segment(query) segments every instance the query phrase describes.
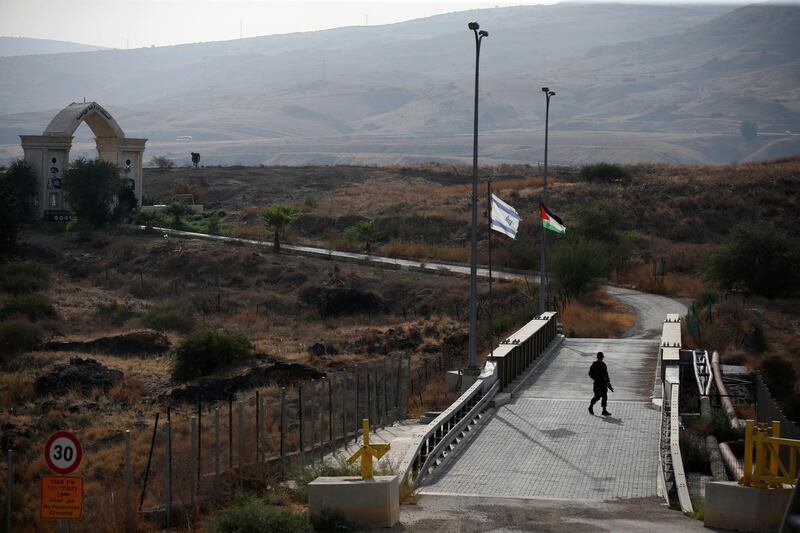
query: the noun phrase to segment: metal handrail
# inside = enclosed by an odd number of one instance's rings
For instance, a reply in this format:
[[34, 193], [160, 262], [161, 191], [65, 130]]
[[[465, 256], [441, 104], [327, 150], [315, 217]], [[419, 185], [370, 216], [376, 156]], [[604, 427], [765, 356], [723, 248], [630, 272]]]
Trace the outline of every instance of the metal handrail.
[[499, 382], [495, 382], [489, 392], [483, 396], [476, 405], [451, 428], [445, 436], [443, 436], [433, 450], [428, 452], [426, 459], [417, 472], [414, 483], [417, 485], [427, 473], [433, 461], [437, 459], [445, 447], [450, 445], [456, 437], [483, 409], [488, 402], [499, 389]]

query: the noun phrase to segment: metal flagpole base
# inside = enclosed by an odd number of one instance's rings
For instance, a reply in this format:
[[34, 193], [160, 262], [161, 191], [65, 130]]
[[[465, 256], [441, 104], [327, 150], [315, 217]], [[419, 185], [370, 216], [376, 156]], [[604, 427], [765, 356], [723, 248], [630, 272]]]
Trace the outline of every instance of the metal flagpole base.
[[473, 368], [467, 368], [462, 369], [461, 374], [461, 389], [462, 393], [474, 384], [477, 380], [481, 373], [481, 369], [477, 367]]

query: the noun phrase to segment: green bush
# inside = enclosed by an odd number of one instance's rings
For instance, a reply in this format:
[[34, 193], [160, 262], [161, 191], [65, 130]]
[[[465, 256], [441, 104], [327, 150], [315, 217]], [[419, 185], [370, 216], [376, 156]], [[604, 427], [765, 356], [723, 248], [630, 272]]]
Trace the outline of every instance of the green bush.
[[208, 529], [208, 533], [256, 533], [273, 532], [300, 533], [313, 531], [312, 527], [305, 515], [285, 508], [269, 506], [262, 500], [254, 496], [238, 496], [230, 507], [221, 512], [219, 516], [212, 521]]
[[353, 524], [349, 522], [341, 511], [336, 510], [325, 507], [319, 513], [311, 514], [310, 519], [312, 526], [315, 531], [322, 532], [353, 531], [355, 528]]
[[89, 160], [81, 158], [70, 163], [70, 168], [66, 174], [63, 186], [68, 202], [78, 218], [96, 228], [101, 228], [113, 220], [113, 208], [120, 186], [119, 168], [116, 164], [100, 159]]
[[631, 177], [627, 170], [618, 165], [602, 162], [596, 164], [588, 165], [581, 168], [579, 175], [582, 180], [586, 181], [606, 183], [619, 182], [625, 183], [630, 181]]
[[600, 242], [580, 238], [567, 238], [560, 243], [551, 257], [550, 264], [550, 270], [554, 275], [553, 285], [563, 294], [568, 297], [576, 297], [594, 288], [607, 273], [606, 249]]
[[43, 330], [37, 325], [25, 320], [19, 319], [14, 319], [6, 321], [0, 322], [0, 356], [17, 353], [34, 348], [40, 344], [43, 338], [44, 334]]
[[794, 395], [785, 400], [783, 407], [783, 411], [786, 417], [798, 424], [800, 424], [800, 396]]
[[239, 334], [223, 330], [219, 331], [204, 330], [188, 336], [177, 347], [174, 354], [172, 374], [174, 381], [182, 382], [210, 374], [220, 368], [238, 363], [252, 356], [252, 345], [246, 338]]
[[10, 262], [0, 266], [0, 290], [11, 293], [27, 293], [46, 289], [49, 285], [49, 278], [52, 270], [47, 266], [37, 262], [32, 261]]
[[359, 470], [357, 465], [347, 465], [346, 460], [341, 458], [333, 463], [326, 462], [313, 464], [305, 467], [294, 476], [296, 483], [296, 494], [304, 501], [308, 501], [308, 484], [317, 478], [322, 476], [327, 477], [354, 476], [359, 474]]
[[771, 225], [761, 225], [755, 226], [744, 224], [734, 227], [730, 236], [726, 239], [718, 253], [712, 255], [707, 267], [707, 276], [718, 283], [724, 290], [743, 286], [755, 293], [769, 298], [790, 296], [800, 291], [800, 244], [786, 236], [784, 232]]
[[685, 469], [689, 472], [695, 472], [711, 474], [711, 469], [709, 457], [702, 441], [697, 441], [684, 433], [682, 433], [679, 440], [681, 453], [683, 460]]
[[14, 316], [25, 316], [34, 321], [46, 318], [56, 318], [56, 313], [55, 309], [46, 297], [36, 294], [21, 294], [11, 296], [5, 303], [0, 311], [0, 318], [4, 318]]
[[187, 332], [192, 330], [196, 323], [194, 307], [190, 304], [175, 302], [161, 304], [153, 307], [145, 314], [142, 320], [145, 325], [159, 331], [170, 330], [182, 332]]
[[115, 325], [119, 325], [134, 317], [136, 314], [131, 304], [125, 304], [115, 301], [105, 304], [102, 303], [95, 306], [95, 315], [100, 318], [106, 320]]
[[220, 221], [219, 216], [215, 213], [211, 213], [207, 219], [207, 232], [212, 235], [218, 235], [220, 232]]
[[760, 371], [766, 382], [772, 394], [776, 400], [783, 400], [793, 395], [794, 386], [796, 379], [796, 373], [792, 363], [780, 356], [772, 356], [765, 359], [761, 364]]

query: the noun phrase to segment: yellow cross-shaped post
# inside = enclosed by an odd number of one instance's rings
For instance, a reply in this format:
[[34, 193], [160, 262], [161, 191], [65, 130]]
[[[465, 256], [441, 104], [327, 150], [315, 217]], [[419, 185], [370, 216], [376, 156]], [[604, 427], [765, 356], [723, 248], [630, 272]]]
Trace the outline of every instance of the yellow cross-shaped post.
[[363, 440], [362, 445], [356, 453], [348, 459], [347, 464], [353, 464], [357, 459], [361, 458], [361, 475], [362, 479], [373, 479], [373, 457], [379, 459], [385, 455], [390, 449], [390, 443], [369, 443], [369, 419], [362, 419], [362, 428]]

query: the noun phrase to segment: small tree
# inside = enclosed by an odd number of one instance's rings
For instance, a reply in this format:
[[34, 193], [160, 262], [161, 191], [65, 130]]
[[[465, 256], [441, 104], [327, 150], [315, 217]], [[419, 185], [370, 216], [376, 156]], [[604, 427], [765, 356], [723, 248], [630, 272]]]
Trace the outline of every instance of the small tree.
[[172, 217], [172, 227], [176, 229], [183, 229], [183, 224], [182, 217], [190, 213], [191, 211], [189, 207], [182, 202], [171, 202], [164, 211]]
[[32, 218], [33, 210], [31, 199], [36, 193], [36, 178], [33, 170], [25, 160], [17, 160], [11, 164], [4, 174], [0, 174], [0, 250], [10, 248], [16, 241], [20, 224], [28, 221]]
[[119, 167], [115, 164], [101, 159], [89, 160], [81, 158], [71, 163], [64, 182], [64, 188], [70, 207], [79, 219], [97, 228], [104, 226], [113, 219], [112, 206], [121, 185], [119, 174]]
[[117, 194], [117, 201], [114, 210], [113, 219], [118, 222], [129, 222], [136, 211], [138, 207], [138, 200], [134, 191], [128, 185], [121, 185]]
[[165, 156], [154, 156], [150, 162], [151, 167], [155, 167], [161, 169], [170, 169], [175, 167], [175, 162]]
[[355, 242], [364, 242], [366, 252], [370, 253], [370, 244], [379, 238], [379, 232], [373, 221], [361, 221], [345, 230], [344, 236], [348, 241]]
[[261, 218], [267, 230], [274, 232], [273, 249], [274, 253], [279, 253], [280, 249], [280, 239], [288, 228], [299, 218], [299, 211], [293, 206], [283, 204], [279, 204], [271, 207], [262, 214]]
[[800, 290], [800, 246], [772, 225], [751, 225], [743, 224], [735, 227], [718, 252], [712, 255], [708, 266], [707, 275], [725, 289], [730, 289], [743, 285], [756, 294], [768, 297], [790, 296]]
[[607, 252], [604, 246], [598, 242], [581, 238], [565, 238], [557, 247], [551, 257], [549, 264], [549, 269], [554, 275], [554, 284], [563, 295], [569, 297], [576, 297], [594, 288], [607, 273], [608, 268], [606, 258]]

